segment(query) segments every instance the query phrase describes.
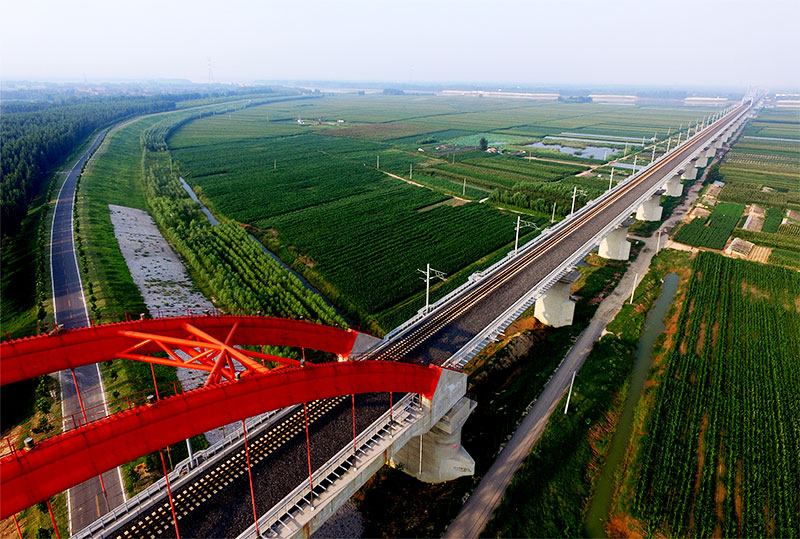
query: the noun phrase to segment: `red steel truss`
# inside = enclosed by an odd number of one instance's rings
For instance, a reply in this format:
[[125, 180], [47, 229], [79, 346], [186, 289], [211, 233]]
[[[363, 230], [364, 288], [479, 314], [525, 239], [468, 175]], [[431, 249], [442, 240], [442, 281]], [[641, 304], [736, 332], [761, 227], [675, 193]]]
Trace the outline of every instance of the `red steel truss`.
[[[224, 344], [232, 328], [236, 326], [234, 335], [227, 345], [232, 349], [233, 345], [265, 345], [286, 346], [330, 352], [348, 358], [359, 332], [304, 321], [256, 316], [191, 316], [171, 318], [139, 320], [70, 330], [56, 335], [43, 335], [4, 342], [0, 346], [0, 386], [46, 374], [112, 359], [120, 353], [129, 349], [133, 343], [130, 336], [123, 332], [138, 332], [158, 335], [163, 344], [167, 338], [186, 338], [187, 324]], [[155, 342], [151, 342], [136, 349], [135, 353], [146, 355], [164, 350]], [[177, 365], [173, 359], [169, 365]], [[251, 357], [260, 357], [248, 352]], [[276, 358], [263, 358], [272, 361]]]
[[233, 345], [278, 345], [331, 352], [343, 359], [349, 356], [359, 333], [302, 321], [250, 316], [205, 316], [144, 320], [84, 328], [1, 343], [0, 348], [0, 384], [5, 384], [55, 371], [103, 361], [117, 357], [208, 372], [204, 387], [174, 395], [90, 423], [42, 441], [30, 449], [14, 449], [0, 460], [0, 518], [4, 518], [83, 481], [126, 462], [214, 428], [283, 407], [338, 396], [374, 392], [411, 392], [433, 397], [441, 372], [439, 367], [380, 361], [353, 361], [313, 364], [237, 348]]
[[379, 361], [350, 361], [283, 368], [264, 374], [258, 374], [229, 383], [214, 385], [165, 398], [152, 405], [135, 407], [46, 440], [30, 451], [21, 450], [0, 460], [0, 518], [4, 518], [83, 481], [131, 460], [211, 429], [269, 411], [300, 403], [337, 396], [374, 392], [403, 392], [420, 393], [428, 397], [433, 395], [441, 373], [438, 367]]

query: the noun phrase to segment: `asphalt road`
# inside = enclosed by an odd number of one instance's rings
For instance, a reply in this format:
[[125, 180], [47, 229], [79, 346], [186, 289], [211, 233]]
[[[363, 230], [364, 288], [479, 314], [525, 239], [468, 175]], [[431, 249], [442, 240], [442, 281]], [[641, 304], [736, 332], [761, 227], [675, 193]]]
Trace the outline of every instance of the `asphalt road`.
[[[89, 318], [82, 287], [74, 244], [73, 213], [76, 184], [82, 168], [91, 154], [103, 140], [107, 131], [102, 131], [95, 139], [90, 147], [78, 160], [69, 172], [58, 196], [51, 229], [51, 277], [53, 292], [55, 321], [66, 329], [89, 326]], [[69, 489], [67, 496], [70, 515], [70, 527], [73, 532], [78, 531], [124, 501], [121, 479], [118, 468], [102, 474], [107, 496], [103, 495], [100, 479], [96, 477]], [[89, 422], [107, 415], [103, 403], [105, 399], [97, 364], [74, 369]], [[67, 431], [84, 422], [71, 371], [61, 371], [59, 375], [62, 391], [62, 412], [65, 418], [64, 427]]]

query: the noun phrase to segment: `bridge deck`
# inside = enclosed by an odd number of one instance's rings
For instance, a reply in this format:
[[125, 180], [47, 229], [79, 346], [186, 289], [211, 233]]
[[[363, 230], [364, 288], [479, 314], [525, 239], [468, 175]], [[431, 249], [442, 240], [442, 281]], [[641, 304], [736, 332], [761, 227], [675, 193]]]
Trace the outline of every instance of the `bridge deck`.
[[[586, 219], [567, 236], [540, 255], [535, 257], [522, 269], [489, 294], [462, 307], [454, 306], [447, 318], [452, 318], [442, 327], [435, 329], [437, 316], [444, 316], [435, 312], [399, 335], [394, 341], [393, 354], [399, 356], [415, 356], [436, 364], [442, 364], [526, 293], [532, 289], [601, 230], [656, 184], [663, 182], [676, 166], [699, 148], [703, 148], [716, 131], [716, 127], [693, 140], [691, 144], [667, 158], [655, 169], [642, 174], [640, 182], [597, 214]], [[247, 476], [243, 475], [205, 500], [197, 509], [179, 520], [181, 535], [237, 535], [252, 523], [252, 511], [248, 497]], [[253, 468], [257, 507], [259, 515], [307, 478], [307, 464], [305, 460], [305, 440], [296, 436], [285, 441], [282, 449], [273, 454], [284, 459], [266, 458]], [[349, 405], [338, 405], [312, 426], [312, 466], [323, 463], [353, 438]], [[357, 427], [365, 427], [385, 411], [385, 395], [357, 397]], [[490, 286], [494, 278], [490, 276], [473, 290]], [[165, 537], [174, 533], [174, 528], [163, 530]], [[730, 114], [723, 123], [738, 113], [739, 109]], [[388, 354], [385, 344], [379, 353]], [[270, 430], [264, 437], [274, 436]]]

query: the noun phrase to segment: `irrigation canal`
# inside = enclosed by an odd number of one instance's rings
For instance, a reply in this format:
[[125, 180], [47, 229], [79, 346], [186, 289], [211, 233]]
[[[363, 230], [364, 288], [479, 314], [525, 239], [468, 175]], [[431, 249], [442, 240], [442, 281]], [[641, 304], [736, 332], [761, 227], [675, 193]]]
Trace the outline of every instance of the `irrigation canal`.
[[638, 342], [634, 367], [626, 400], [611, 441], [607, 458], [598, 478], [597, 486], [589, 504], [584, 523], [584, 536], [592, 538], [607, 538], [604, 526], [610, 510], [616, 472], [623, 459], [631, 433], [635, 409], [643, 392], [648, 373], [652, 364], [652, 351], [657, 338], [665, 329], [664, 319], [677, 291], [679, 276], [673, 272], [665, 276], [662, 290], [652, 310], [648, 315], [642, 333]]

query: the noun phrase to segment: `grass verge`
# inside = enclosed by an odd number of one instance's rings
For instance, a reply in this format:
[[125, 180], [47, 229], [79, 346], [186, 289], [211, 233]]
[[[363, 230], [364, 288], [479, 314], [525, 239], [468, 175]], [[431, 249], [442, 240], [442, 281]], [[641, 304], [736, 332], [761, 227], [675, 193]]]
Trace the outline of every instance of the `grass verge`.
[[[609, 333], [595, 344], [580, 373], [581, 383], [577, 385], [571, 398], [569, 414], [556, 413], [551, 418], [541, 438], [515, 475], [502, 502], [482, 535], [503, 536], [573, 537], [583, 534], [583, 518], [596, 480], [603, 465], [617, 419], [625, 400], [629, 375], [632, 369], [635, 350], [647, 314], [661, 290], [661, 280], [667, 272], [689, 267], [688, 253], [666, 250], [654, 257], [650, 270], [636, 289], [634, 304], [626, 304], [608, 327]], [[689, 280], [682, 277], [682, 287]]]
[[[354, 497], [364, 519], [365, 536], [383, 537], [404, 536], [439, 536], [461, 507], [464, 501], [491, 465], [499, 451], [516, 428], [524, 413], [537, 397], [555, 369], [580, 333], [588, 324], [601, 298], [608, 294], [627, 266], [627, 262], [606, 261], [593, 254], [580, 269], [582, 276], [575, 284], [574, 294], [579, 296], [573, 325], [561, 328], [544, 327], [533, 319], [532, 308], [508, 329], [504, 340], [489, 347], [472, 361], [465, 370], [469, 373], [468, 395], [478, 402], [478, 407], [464, 426], [462, 437], [464, 446], [476, 461], [475, 476], [435, 485], [426, 484], [386, 466]], [[637, 255], [642, 244], [636, 241], [633, 251]], [[395, 507], [395, 511], [387, 514], [386, 507]]]

